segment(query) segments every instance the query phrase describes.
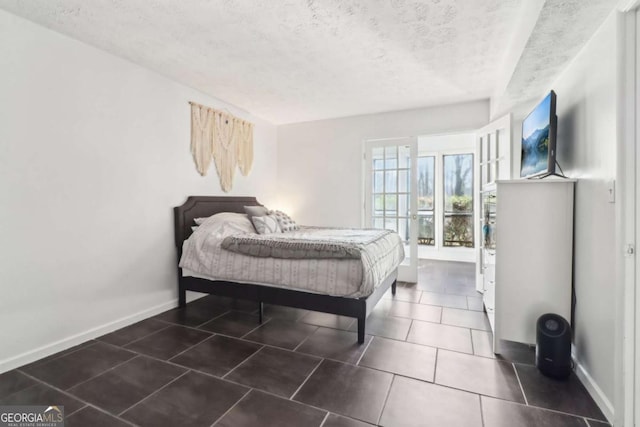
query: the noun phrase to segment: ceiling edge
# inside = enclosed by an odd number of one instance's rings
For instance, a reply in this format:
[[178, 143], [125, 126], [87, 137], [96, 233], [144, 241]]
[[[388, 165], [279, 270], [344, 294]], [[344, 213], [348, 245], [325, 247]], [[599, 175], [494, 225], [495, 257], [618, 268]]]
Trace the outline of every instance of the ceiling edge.
[[618, 5], [617, 8], [620, 12], [628, 12], [640, 7], [640, 0], [620, 0]]

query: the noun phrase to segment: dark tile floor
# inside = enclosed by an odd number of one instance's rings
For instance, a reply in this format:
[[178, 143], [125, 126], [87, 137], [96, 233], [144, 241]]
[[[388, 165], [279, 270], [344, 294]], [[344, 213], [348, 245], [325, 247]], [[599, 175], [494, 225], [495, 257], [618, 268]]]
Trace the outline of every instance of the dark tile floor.
[[464, 263], [421, 261], [418, 284], [400, 284], [396, 297], [387, 294], [368, 319], [366, 343], [357, 345], [354, 319], [284, 307], [270, 306], [265, 309], [266, 322], [258, 325], [255, 304], [209, 296], [193, 302], [184, 310], [174, 309], [0, 376], [0, 404], [64, 404], [68, 426], [288, 426], [361, 427], [366, 425], [496, 427], [509, 426], [584, 427], [605, 425], [603, 416], [575, 375], [565, 382], [547, 379], [534, 368], [534, 349], [513, 343], [503, 343], [503, 355], [495, 356], [491, 351], [491, 332], [474, 286], [474, 265]]

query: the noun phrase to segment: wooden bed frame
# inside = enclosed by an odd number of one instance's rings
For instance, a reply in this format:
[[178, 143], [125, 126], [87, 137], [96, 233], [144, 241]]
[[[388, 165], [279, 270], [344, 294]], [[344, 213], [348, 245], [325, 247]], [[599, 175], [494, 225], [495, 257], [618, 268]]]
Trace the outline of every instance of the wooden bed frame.
[[[396, 288], [397, 269], [391, 274], [367, 297], [359, 298], [337, 297], [263, 285], [249, 284], [225, 281], [214, 281], [193, 277], [183, 277], [181, 268], [178, 268], [179, 307], [186, 307], [186, 291], [193, 291], [254, 301], [258, 303], [260, 324], [263, 317], [263, 303], [287, 306], [357, 318], [358, 324], [358, 342], [363, 344], [365, 336], [365, 326], [366, 318], [390, 286], [395, 296]], [[190, 196], [183, 205], [174, 208], [175, 222], [175, 241], [179, 261], [182, 254], [182, 244], [192, 233], [191, 227], [195, 225], [194, 219], [200, 217], [207, 217], [220, 212], [229, 212], [244, 213], [244, 206], [261, 206], [254, 197], [232, 197]]]

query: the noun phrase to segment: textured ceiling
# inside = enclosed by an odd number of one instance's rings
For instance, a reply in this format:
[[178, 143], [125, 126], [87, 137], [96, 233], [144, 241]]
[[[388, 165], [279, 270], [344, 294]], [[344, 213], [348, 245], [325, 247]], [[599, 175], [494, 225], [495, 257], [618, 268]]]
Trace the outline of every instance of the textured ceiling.
[[558, 75], [578, 53], [588, 39], [599, 27], [620, 0], [546, 0], [532, 33], [524, 49], [504, 94], [493, 100], [492, 110], [499, 114], [523, 103], [539, 101], [544, 96], [542, 92], [550, 87]]
[[[286, 1], [256, 0], [0, 0], [0, 8], [140, 64], [275, 123], [286, 123], [412, 108], [486, 98], [494, 95], [513, 34], [518, 31], [516, 18], [525, 0], [292, 0]], [[567, 24], [570, 13], [587, 20], [612, 8], [613, 0], [548, 0], [542, 9], [541, 16], [507, 87], [508, 96], [515, 99], [542, 90], [531, 83], [530, 73], [535, 73], [538, 83], [556, 72], [556, 64], [568, 60], [595, 29], [593, 21]], [[566, 33], [572, 49], [553, 49], [553, 61], [541, 61], [555, 42], [558, 31]], [[555, 9], [562, 9], [562, 21], [554, 18]], [[537, 40], [538, 29], [545, 37]]]

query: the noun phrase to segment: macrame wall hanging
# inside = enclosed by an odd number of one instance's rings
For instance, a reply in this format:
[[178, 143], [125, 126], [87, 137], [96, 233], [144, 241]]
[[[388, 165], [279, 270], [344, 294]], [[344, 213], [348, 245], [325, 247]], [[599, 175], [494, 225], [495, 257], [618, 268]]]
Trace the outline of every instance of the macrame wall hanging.
[[199, 175], [205, 176], [213, 159], [222, 189], [225, 193], [231, 190], [236, 167], [238, 167], [243, 176], [247, 176], [251, 169], [253, 161], [253, 124], [238, 118], [228, 113], [191, 102], [191, 152]]

